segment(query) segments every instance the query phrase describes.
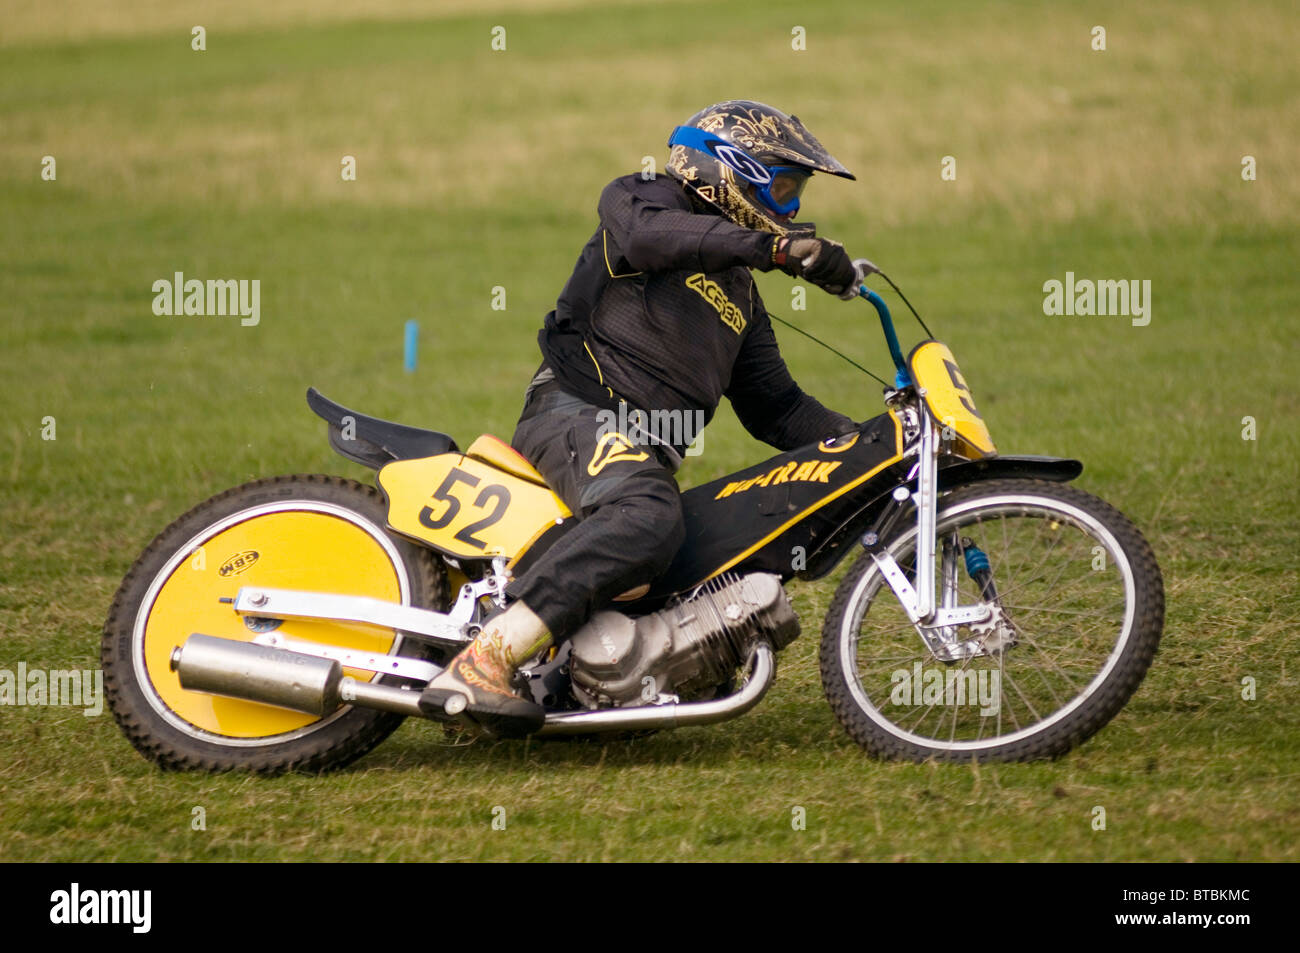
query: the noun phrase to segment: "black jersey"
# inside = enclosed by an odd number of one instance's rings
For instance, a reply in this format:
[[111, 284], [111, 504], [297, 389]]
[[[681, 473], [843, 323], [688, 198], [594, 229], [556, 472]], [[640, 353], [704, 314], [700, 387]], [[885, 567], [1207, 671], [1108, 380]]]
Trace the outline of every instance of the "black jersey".
[[677, 181], [664, 175], [648, 180], [635, 173], [612, 181], [602, 192], [598, 208], [600, 221], [538, 337], [542, 354], [562, 388], [593, 403], [613, 409], [620, 400], [649, 414], [659, 411], [699, 412], [709, 421], [723, 396], [729, 398], [740, 421], [754, 437], [785, 451], [852, 429], [855, 423], [804, 393], [792, 378], [780, 354], [771, 324], [749, 269], [771, 270], [774, 235], [737, 226], [718, 215], [702, 211]]

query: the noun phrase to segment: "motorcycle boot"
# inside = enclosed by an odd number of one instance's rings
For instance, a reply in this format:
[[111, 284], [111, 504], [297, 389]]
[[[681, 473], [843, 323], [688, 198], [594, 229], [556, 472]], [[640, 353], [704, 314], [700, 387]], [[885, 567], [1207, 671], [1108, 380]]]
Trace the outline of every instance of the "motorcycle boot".
[[503, 612], [490, 619], [468, 646], [452, 659], [445, 670], [429, 682], [419, 698], [419, 708], [432, 719], [447, 722], [466, 722], [496, 737], [522, 737], [538, 730], [544, 722], [544, 708], [516, 694], [511, 681], [520, 664], [552, 644], [553, 639], [544, 622], [521, 601], [517, 601]]

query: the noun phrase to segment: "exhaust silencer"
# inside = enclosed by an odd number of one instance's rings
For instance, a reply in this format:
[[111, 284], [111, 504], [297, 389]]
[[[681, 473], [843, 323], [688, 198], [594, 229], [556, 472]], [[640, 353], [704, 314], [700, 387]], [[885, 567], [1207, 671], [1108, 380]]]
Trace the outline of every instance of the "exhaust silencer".
[[253, 643], [225, 639], [193, 633], [183, 645], [174, 649], [170, 659], [170, 668], [177, 673], [182, 689], [262, 703], [318, 716], [331, 714], [343, 705], [353, 705], [411, 716], [423, 715], [418, 706], [419, 691], [370, 681], [359, 681], [343, 674], [343, 666], [336, 660]]
[[340, 683], [343, 677], [342, 668], [337, 661], [252, 643], [223, 639], [196, 633], [191, 635], [184, 645], [173, 650], [169, 667], [178, 674], [183, 689], [262, 703], [318, 716], [330, 714], [340, 706]]

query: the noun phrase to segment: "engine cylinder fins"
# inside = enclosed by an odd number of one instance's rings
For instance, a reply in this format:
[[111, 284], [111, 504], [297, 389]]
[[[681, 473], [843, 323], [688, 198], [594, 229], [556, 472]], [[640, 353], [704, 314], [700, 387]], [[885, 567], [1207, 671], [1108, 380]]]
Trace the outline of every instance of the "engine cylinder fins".
[[779, 577], [769, 573], [753, 573], [742, 576], [732, 573], [724, 573], [704, 583], [701, 589], [712, 596], [714, 607], [720, 609], [721, 621], [733, 628], [742, 620], [750, 621], [778, 652], [789, 644], [800, 634], [799, 618], [790, 605]]
[[778, 577], [770, 574], [722, 575], [704, 583], [686, 600], [635, 620], [611, 610], [598, 613], [572, 637], [572, 678], [575, 695], [590, 707], [617, 707], [652, 703], [662, 695], [676, 694], [685, 697], [704, 697], [710, 690], [727, 683], [758, 641], [765, 641], [780, 650], [799, 634], [799, 624]]

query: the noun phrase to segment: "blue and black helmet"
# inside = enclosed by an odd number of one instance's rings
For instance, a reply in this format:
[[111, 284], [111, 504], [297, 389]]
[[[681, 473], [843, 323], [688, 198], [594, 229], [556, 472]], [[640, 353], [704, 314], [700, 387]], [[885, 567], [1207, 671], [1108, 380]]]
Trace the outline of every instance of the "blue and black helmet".
[[762, 103], [750, 101], [726, 101], [705, 108], [674, 129], [668, 143], [671, 149], [666, 171], [733, 222], [747, 228], [785, 234], [799, 208], [802, 191], [812, 173], [818, 171], [850, 179], [855, 178], [797, 119]]

